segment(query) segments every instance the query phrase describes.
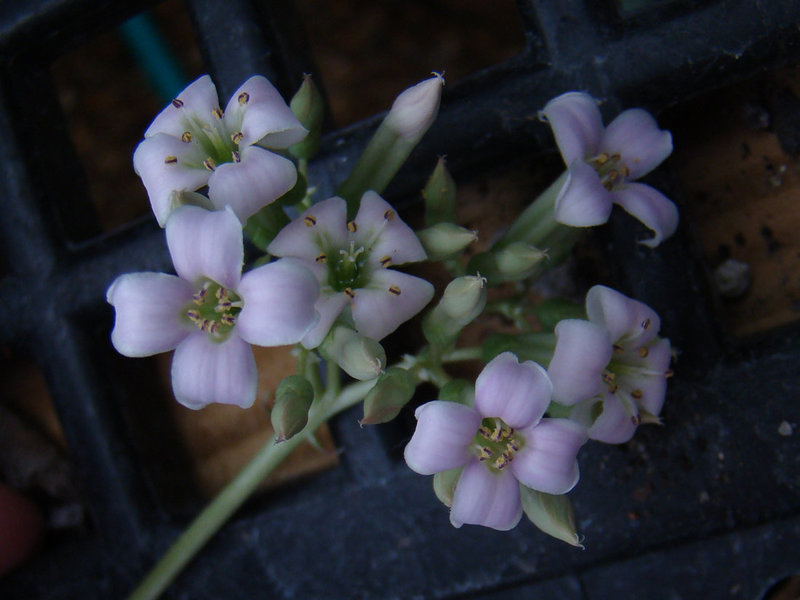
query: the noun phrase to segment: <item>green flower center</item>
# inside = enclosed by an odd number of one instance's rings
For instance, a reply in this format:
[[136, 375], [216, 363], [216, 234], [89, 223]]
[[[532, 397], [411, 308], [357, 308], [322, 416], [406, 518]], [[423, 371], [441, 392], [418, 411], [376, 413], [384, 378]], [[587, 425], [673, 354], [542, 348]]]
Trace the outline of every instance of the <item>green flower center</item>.
[[206, 332], [213, 341], [225, 341], [235, 325], [237, 317], [242, 308], [243, 304], [239, 296], [232, 291], [211, 280], [207, 280], [193, 296], [192, 302], [184, 310], [184, 314], [188, 321], [193, 324], [202, 331]]
[[473, 440], [472, 446], [478, 457], [479, 461], [484, 463], [491, 471], [498, 472], [502, 471], [513, 461], [515, 454], [524, 447], [525, 441], [513, 428], [509, 426], [500, 418], [484, 418]]
[[595, 169], [600, 177], [602, 185], [609, 191], [619, 186], [630, 174], [628, 167], [622, 162], [620, 154], [609, 155], [604, 152], [596, 156], [587, 159], [587, 163]]
[[339, 249], [333, 252], [327, 257], [328, 267], [328, 282], [331, 287], [338, 292], [343, 292], [364, 287], [368, 282], [368, 271], [366, 265], [369, 254], [363, 246], [356, 247], [355, 241], [350, 241], [349, 249]]

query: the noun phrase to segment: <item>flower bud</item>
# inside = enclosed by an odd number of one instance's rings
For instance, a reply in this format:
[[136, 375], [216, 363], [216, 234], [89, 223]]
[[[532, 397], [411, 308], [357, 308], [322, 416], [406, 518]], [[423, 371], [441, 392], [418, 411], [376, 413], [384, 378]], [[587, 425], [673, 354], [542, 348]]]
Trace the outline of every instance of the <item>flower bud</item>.
[[444, 158], [440, 157], [436, 166], [422, 191], [422, 195], [425, 201], [425, 222], [428, 227], [443, 222], [455, 223], [457, 219], [456, 210], [456, 184], [446, 167]]
[[515, 281], [523, 279], [531, 275], [539, 264], [547, 258], [547, 253], [523, 242], [515, 242], [497, 252], [497, 266], [500, 276], [506, 281]]
[[486, 280], [479, 276], [464, 276], [456, 278], [448, 284], [439, 303], [423, 320], [423, 332], [426, 338], [432, 343], [443, 346], [452, 343], [462, 329], [480, 314], [485, 306], [487, 298], [487, 291], [485, 287]]
[[360, 425], [370, 425], [388, 422], [397, 416], [401, 409], [409, 402], [415, 391], [414, 379], [406, 370], [399, 367], [394, 367], [389, 369], [379, 377], [377, 382], [367, 395], [364, 401], [364, 417], [360, 420]]
[[405, 90], [396, 98], [383, 124], [398, 136], [414, 143], [418, 142], [434, 121], [438, 113], [444, 80], [437, 72], [434, 76]]
[[441, 260], [452, 257], [477, 239], [477, 233], [449, 222], [442, 222], [417, 232], [418, 236], [427, 254], [428, 260]]
[[276, 435], [276, 441], [280, 442], [289, 439], [305, 427], [308, 420], [308, 412], [312, 404], [314, 393], [312, 385], [305, 377], [298, 375], [291, 375], [282, 380], [275, 392], [275, 403], [271, 412], [271, 422]]
[[319, 149], [324, 111], [324, 101], [318, 89], [312, 80], [311, 75], [305, 75], [301, 86], [290, 102], [290, 108], [299, 121], [309, 132], [303, 141], [290, 147], [289, 151], [295, 158], [308, 159], [314, 156]]
[[381, 374], [387, 361], [384, 349], [377, 341], [359, 334], [354, 330], [342, 325], [338, 325], [332, 328], [320, 347], [320, 351], [326, 359], [335, 361], [346, 373], [355, 379], [365, 381], [373, 379]]
[[462, 379], [452, 379], [445, 384], [441, 389], [439, 393], [438, 399], [444, 401], [453, 402], [471, 407], [474, 406], [474, 399], [475, 395], [474, 384]]
[[534, 525], [547, 534], [582, 549], [581, 538], [576, 532], [572, 503], [566, 495], [553, 495], [537, 491], [520, 484], [522, 506], [525, 513]]

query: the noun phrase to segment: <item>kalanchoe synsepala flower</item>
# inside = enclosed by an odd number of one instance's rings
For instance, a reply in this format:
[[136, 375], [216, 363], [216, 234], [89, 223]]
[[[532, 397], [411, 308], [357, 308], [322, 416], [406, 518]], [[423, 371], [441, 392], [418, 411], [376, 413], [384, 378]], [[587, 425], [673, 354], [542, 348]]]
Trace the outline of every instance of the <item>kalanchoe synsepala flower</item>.
[[624, 111], [605, 128], [596, 101], [585, 93], [570, 92], [550, 100], [541, 112], [551, 127], [568, 171], [568, 177], [555, 202], [555, 220], [564, 224], [581, 227], [603, 224], [608, 220], [614, 203], [620, 206], [647, 226], [655, 235], [642, 243], [654, 248], [676, 231], [678, 220], [677, 209], [673, 202], [650, 186], [633, 182], [651, 171], [670, 155], [672, 148], [672, 140], [669, 131], [660, 130], [654, 118], [643, 109], [632, 109]]
[[223, 111], [220, 106], [215, 86], [207, 74], [186, 87], [153, 121], [134, 154], [134, 167], [146, 187], [154, 214], [162, 228], [177, 204], [175, 192], [194, 191], [208, 185], [208, 198], [214, 207], [220, 209], [230, 206], [241, 222], [291, 189], [298, 178], [294, 163], [264, 148], [284, 149], [302, 140], [307, 132], [269, 81], [261, 76], [250, 77], [233, 95]]
[[658, 337], [660, 322], [658, 315], [646, 305], [607, 287], [598, 285], [590, 289], [586, 298], [586, 309], [589, 320], [565, 319], [556, 324], [557, 343], [548, 371], [554, 386], [553, 399], [563, 405], [574, 406], [570, 417], [587, 426], [590, 438], [609, 443], [623, 443], [631, 438], [640, 422], [657, 422], [665, 397], [671, 352], [669, 340]]
[[432, 298], [433, 286], [425, 280], [388, 268], [395, 265], [424, 260], [425, 252], [413, 231], [401, 220], [392, 207], [375, 192], [369, 191], [362, 196], [359, 210], [354, 220], [347, 222], [346, 203], [342, 198], [334, 197], [314, 205], [282, 230], [268, 246], [268, 252], [276, 256], [296, 257], [315, 273], [321, 287], [321, 295], [316, 307], [321, 316], [319, 323], [303, 338], [302, 345], [312, 349], [320, 344], [336, 319], [348, 306], [356, 329], [362, 335], [379, 341], [421, 310]]
[[585, 429], [573, 420], [542, 418], [550, 401], [552, 385], [544, 369], [532, 361], [519, 363], [515, 355], [507, 352], [500, 355], [487, 364], [476, 381], [474, 407], [438, 400], [420, 406], [416, 411], [417, 427], [405, 450], [405, 459], [410, 468], [419, 474], [433, 474], [463, 467], [453, 495], [450, 517], [452, 525], [477, 524], [500, 530], [507, 530], [517, 526], [522, 514], [519, 485], [551, 494], [563, 494], [571, 490], [580, 478], [575, 454], [587, 439]]
[[149, 356], [176, 348], [171, 371], [173, 391], [179, 403], [194, 409], [216, 402], [248, 407], [255, 401], [257, 380], [256, 365], [250, 345], [273, 346], [297, 343], [315, 323], [317, 318], [314, 308], [320, 290], [313, 274], [297, 261], [285, 259], [259, 267], [242, 275], [243, 245], [241, 225], [231, 210], [211, 212], [190, 205], [176, 210], [166, 225], [167, 244], [178, 276], [151, 272], [125, 274], [117, 278], [107, 290], [107, 300], [117, 311], [111, 342], [121, 354], [131, 357]]

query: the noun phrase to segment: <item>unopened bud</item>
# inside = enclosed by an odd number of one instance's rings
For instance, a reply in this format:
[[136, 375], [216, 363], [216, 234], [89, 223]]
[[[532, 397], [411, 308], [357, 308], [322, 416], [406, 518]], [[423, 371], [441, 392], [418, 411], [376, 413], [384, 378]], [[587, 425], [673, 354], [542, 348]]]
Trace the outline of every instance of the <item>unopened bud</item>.
[[443, 346], [450, 344], [455, 340], [461, 330], [481, 313], [486, 305], [487, 293], [485, 286], [485, 278], [479, 276], [463, 276], [455, 279], [449, 283], [438, 305], [426, 315], [423, 321], [423, 332], [425, 336], [431, 343]]
[[442, 222], [457, 222], [456, 207], [456, 185], [454, 180], [446, 167], [445, 159], [440, 157], [435, 168], [422, 191], [422, 195], [425, 201], [425, 222], [428, 227]]
[[466, 380], [460, 379], [452, 379], [445, 384], [441, 389], [438, 396], [439, 400], [457, 403], [472, 407], [474, 403], [475, 392], [473, 384]]
[[289, 148], [289, 152], [296, 158], [308, 159], [314, 156], [319, 150], [324, 112], [324, 101], [318, 89], [309, 75], [306, 75], [299, 89], [290, 102], [290, 108], [299, 121], [309, 132], [305, 139]]
[[477, 233], [449, 222], [442, 222], [417, 232], [419, 238], [427, 254], [429, 260], [442, 260], [451, 257], [460, 252], [477, 239]]
[[457, 484], [463, 469], [463, 467], [452, 469], [436, 473], [433, 478], [433, 485], [434, 491], [437, 497], [443, 504], [449, 508], [452, 506], [453, 498]]
[[387, 127], [398, 136], [407, 140], [419, 141], [435, 119], [438, 113], [444, 81], [444, 77], [434, 72], [434, 76], [402, 92], [395, 100], [384, 122]]
[[386, 355], [382, 346], [376, 340], [366, 337], [343, 325], [338, 325], [333, 328], [327, 336], [320, 347], [320, 351], [324, 357], [335, 362], [349, 375], [355, 379], [365, 381], [373, 379], [381, 374], [386, 363]]
[[547, 257], [547, 253], [523, 242], [514, 242], [497, 252], [497, 267], [499, 275], [506, 281], [517, 281], [525, 278], [531, 275], [534, 271]]
[[364, 401], [364, 417], [360, 420], [360, 425], [370, 425], [388, 422], [397, 416], [401, 409], [409, 402], [415, 391], [414, 379], [406, 370], [399, 367], [394, 367], [389, 369], [379, 377], [377, 382], [367, 395]]
[[314, 393], [312, 385], [305, 377], [298, 375], [291, 375], [282, 380], [275, 392], [275, 403], [271, 412], [271, 422], [278, 442], [285, 441], [299, 432], [306, 426], [308, 419], [308, 412], [313, 401]]
[[576, 532], [572, 503], [566, 495], [553, 495], [537, 491], [520, 484], [522, 506], [525, 513], [534, 525], [547, 534], [571, 545], [583, 549], [581, 538]]

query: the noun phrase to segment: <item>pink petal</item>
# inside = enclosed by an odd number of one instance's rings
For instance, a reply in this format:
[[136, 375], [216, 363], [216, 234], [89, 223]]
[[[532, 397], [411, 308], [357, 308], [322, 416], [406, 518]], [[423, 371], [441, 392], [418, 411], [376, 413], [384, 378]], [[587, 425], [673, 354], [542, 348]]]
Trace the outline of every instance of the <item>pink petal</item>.
[[206, 333], [198, 331], [185, 339], [177, 348], [174, 355], [171, 369], [173, 391], [178, 402], [191, 409], [199, 409], [211, 403], [218, 403], [235, 405], [245, 408], [251, 407], [256, 398], [257, 378], [256, 364], [250, 346], [233, 332], [224, 342], [211, 341]]
[[642, 368], [647, 370], [648, 374], [643, 374], [639, 376], [627, 375], [618, 377], [617, 383], [623, 388], [632, 392], [638, 390], [640, 397], [635, 401], [638, 405], [653, 415], [658, 416], [663, 406], [666, 394], [667, 382], [666, 372], [671, 362], [671, 349], [669, 340], [659, 339], [647, 347], [649, 352], [646, 358], [640, 359]]
[[425, 280], [391, 269], [382, 269], [374, 272], [367, 287], [354, 290], [355, 296], [352, 301], [352, 314], [358, 332], [377, 341], [396, 330], [399, 326], [422, 310], [432, 299], [434, 292], [433, 286]]
[[660, 318], [652, 309], [645, 304], [628, 297], [613, 289], [600, 285], [595, 285], [586, 294], [586, 308], [588, 317], [591, 322], [607, 330], [610, 340], [614, 343], [619, 343], [626, 350], [638, 350], [639, 346], [645, 344], [654, 339], [660, 329]]
[[242, 223], [265, 206], [271, 203], [288, 191], [295, 185], [297, 178], [296, 168], [291, 161], [267, 150], [253, 146], [247, 146], [240, 151], [240, 162], [229, 162], [218, 165], [209, 180], [209, 198], [216, 207], [220, 209], [230, 206]]
[[240, 143], [240, 148], [259, 142], [266, 147], [279, 149], [286, 148], [301, 141], [306, 136], [307, 132], [276, 89], [264, 76], [256, 75], [247, 80], [233, 95], [226, 106], [224, 118], [228, 129], [234, 132], [241, 131], [244, 137]]
[[395, 100], [383, 124], [397, 135], [407, 140], [419, 140], [432, 124], [438, 113], [445, 78], [438, 74], [434, 74], [434, 76], [415, 85], [403, 91]]
[[510, 530], [518, 524], [522, 516], [519, 483], [509, 470], [495, 473], [476, 460], [471, 460], [464, 468], [455, 489], [450, 516], [453, 527], [460, 527], [464, 524], [476, 524], [503, 531]]
[[558, 146], [567, 167], [577, 160], [582, 162], [597, 152], [603, 133], [602, 117], [594, 99], [587, 94], [579, 92], [568, 92], [549, 101], [541, 112], [545, 116], [551, 127]]
[[313, 307], [319, 296], [319, 286], [313, 274], [296, 259], [282, 259], [247, 272], [242, 278], [238, 291], [244, 302], [244, 306], [236, 321], [236, 331], [247, 342], [261, 346], [274, 346], [298, 343], [317, 321], [318, 315]]
[[598, 174], [591, 166], [582, 161], [575, 161], [569, 166], [567, 180], [559, 192], [555, 202], [554, 217], [557, 222], [576, 227], [585, 227], [599, 225], [608, 221], [613, 205], [611, 193], [602, 185]]
[[302, 345], [308, 349], [315, 348], [321, 344], [336, 319], [342, 312], [350, 299], [342, 292], [336, 292], [329, 289], [331, 291], [322, 292], [314, 306], [315, 310], [319, 315], [319, 319], [316, 323], [306, 334], [301, 341]]
[[167, 242], [175, 269], [179, 276], [194, 285], [202, 278], [207, 278], [227, 288], [234, 290], [238, 287], [243, 261], [243, 243], [241, 225], [231, 210], [210, 211], [194, 206], [185, 206], [174, 212], [167, 223], [166, 230]]
[[313, 262], [321, 252], [336, 252], [340, 249], [345, 249], [347, 237], [346, 218], [346, 203], [342, 198], [334, 197], [315, 204], [281, 230], [267, 248], [269, 253], [278, 256], [292, 256], [306, 259]]
[[573, 319], [559, 321], [555, 328], [557, 342], [553, 357], [547, 371], [553, 384], [553, 400], [568, 406], [598, 394], [603, 389], [602, 373], [612, 357], [612, 345], [605, 330], [601, 327], [588, 321]]
[[114, 306], [116, 313], [114, 326], [111, 336], [112, 342], [117, 351], [126, 356], [133, 357], [148, 356], [170, 350], [176, 347], [191, 331], [181, 319], [181, 310], [191, 301], [194, 290], [188, 283], [177, 277], [161, 273], [133, 273], [119, 276], [107, 290], [107, 301]]
[[499, 417], [507, 424], [516, 429], [528, 427], [539, 422], [550, 402], [553, 386], [545, 370], [538, 364], [530, 360], [520, 363], [512, 352], [504, 352], [496, 357], [486, 365], [476, 380], [475, 389], [475, 407], [483, 417]]
[[651, 171], [667, 158], [672, 152], [672, 140], [670, 132], [659, 129], [657, 123], [650, 113], [642, 109], [629, 109], [617, 116], [607, 127], [600, 144], [601, 149], [610, 155], [619, 154], [623, 163], [628, 167], [630, 179], [638, 179]]
[[635, 433], [637, 426], [634, 416], [627, 410], [622, 402], [616, 395], [605, 393], [602, 400], [597, 400], [602, 406], [602, 411], [592, 423], [592, 413], [596, 402], [593, 400], [582, 403], [576, 406], [570, 416], [571, 418], [587, 427], [588, 438], [611, 444], [620, 444], [629, 441]]
[[[197, 155], [199, 147], [192, 143], [185, 143], [174, 137], [159, 133], [141, 142], [135, 150], [133, 159], [135, 172], [140, 176], [147, 191], [153, 212], [160, 226], [164, 227], [167, 219], [174, 209], [171, 197], [173, 191], [194, 191], [206, 185], [210, 174], [205, 168], [196, 168], [203, 159]], [[174, 157], [177, 162], [166, 162], [167, 157]]]
[[545, 418], [537, 425], [524, 429], [520, 433], [525, 440], [525, 445], [514, 457], [510, 467], [516, 478], [527, 487], [550, 494], [565, 494], [575, 486], [579, 478], [579, 470], [576, 458], [577, 452], [587, 440], [586, 429], [581, 425], [568, 419], [557, 419]]
[[674, 234], [678, 226], [679, 216], [676, 205], [664, 195], [650, 186], [637, 183], [628, 183], [612, 192], [613, 201], [655, 233], [653, 238], [639, 242], [653, 248]]
[[481, 418], [474, 409], [454, 402], [434, 401], [421, 405], [415, 412], [417, 424], [414, 434], [404, 450], [404, 456], [409, 468], [418, 473], [428, 475], [462, 466], [468, 461], [470, 455], [468, 448], [480, 425]]
[[374, 191], [368, 191], [362, 196], [360, 207], [354, 220], [357, 226], [355, 237], [359, 244], [364, 244], [369, 252], [369, 263], [376, 267], [381, 265], [383, 260], [388, 257], [393, 265], [424, 260], [426, 256], [425, 250], [414, 232], [406, 223], [402, 221], [391, 206]]
[[168, 105], [154, 120], [145, 133], [146, 139], [158, 133], [163, 133], [180, 138], [183, 132], [198, 127], [189, 121], [193, 118], [205, 123], [212, 120], [212, 110], [219, 108], [219, 102], [215, 86], [208, 75], [203, 75], [188, 86], [178, 95], [177, 100], [183, 103], [183, 107], [176, 107], [174, 102]]

